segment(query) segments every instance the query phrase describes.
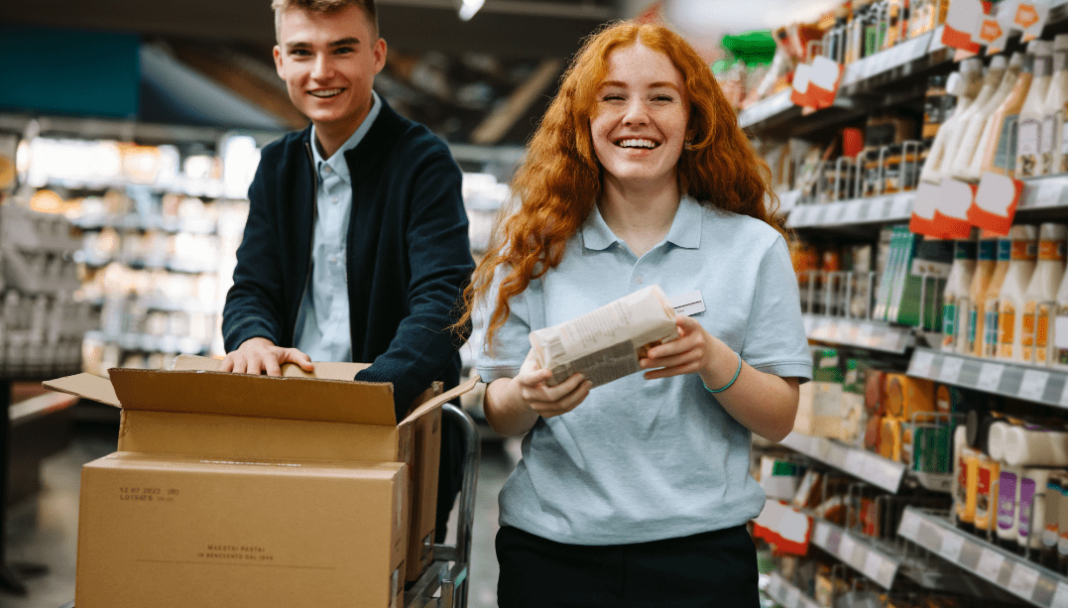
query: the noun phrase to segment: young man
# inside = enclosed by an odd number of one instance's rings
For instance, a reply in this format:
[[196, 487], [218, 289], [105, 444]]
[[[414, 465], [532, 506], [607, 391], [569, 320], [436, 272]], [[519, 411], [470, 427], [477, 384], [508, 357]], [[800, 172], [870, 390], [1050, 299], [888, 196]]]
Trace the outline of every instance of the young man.
[[[354, 380], [393, 383], [398, 420], [403, 417], [416, 397], [438, 379], [449, 389], [459, 383], [458, 337], [447, 328], [455, 322], [459, 296], [474, 266], [468, 243], [468, 224], [461, 196], [461, 174], [446, 146], [427, 129], [398, 115], [372, 89], [373, 79], [385, 64], [386, 42], [378, 36], [375, 0], [273, 0], [278, 45], [273, 49], [277, 72], [285, 82], [292, 102], [313, 124], [307, 129], [287, 135], [263, 148], [260, 164], [249, 191], [250, 212], [223, 314], [223, 333], [227, 354], [222, 369], [239, 373], [280, 375], [280, 364], [291, 362], [312, 370], [314, 360], [371, 362]], [[443, 434], [437, 534], [441, 538], [460, 480], [457, 430], [446, 425]]]

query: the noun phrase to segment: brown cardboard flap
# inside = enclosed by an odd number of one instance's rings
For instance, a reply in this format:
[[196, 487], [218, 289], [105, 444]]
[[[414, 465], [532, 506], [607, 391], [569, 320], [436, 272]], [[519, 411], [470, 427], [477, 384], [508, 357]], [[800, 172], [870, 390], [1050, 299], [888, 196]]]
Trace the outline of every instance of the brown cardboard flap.
[[411, 423], [426, 412], [439, 407], [443, 404], [468, 392], [474, 388], [479, 382], [479, 377], [476, 375], [453, 389], [428, 401], [410, 413], [400, 424], [402, 425]]
[[76, 396], [116, 407], [121, 407], [120, 402], [112, 385], [108, 379], [86, 373], [75, 375], [43, 382], [42, 385], [47, 389]]
[[346, 382], [314, 379], [272, 377], [202, 371], [157, 371], [115, 368], [108, 371], [116, 394], [124, 409], [133, 410], [212, 414], [326, 422], [340, 422], [389, 426], [396, 425], [391, 384], [385, 383]]
[[[356, 373], [371, 366], [366, 363], [313, 362], [314, 372], [306, 372], [295, 364], [287, 363], [282, 366], [282, 373], [284, 377], [292, 377], [313, 378], [333, 380], [352, 381]], [[219, 371], [222, 363], [220, 359], [190, 355], [181, 355], [175, 360], [174, 371]]]
[[123, 433], [119, 439], [118, 448], [120, 452], [190, 455], [229, 459], [253, 458], [292, 461], [365, 461], [390, 462], [398, 460], [397, 427], [386, 426], [283, 420], [269, 418], [225, 416], [202, 414], [181, 414], [147, 411], [125, 411], [123, 415]]

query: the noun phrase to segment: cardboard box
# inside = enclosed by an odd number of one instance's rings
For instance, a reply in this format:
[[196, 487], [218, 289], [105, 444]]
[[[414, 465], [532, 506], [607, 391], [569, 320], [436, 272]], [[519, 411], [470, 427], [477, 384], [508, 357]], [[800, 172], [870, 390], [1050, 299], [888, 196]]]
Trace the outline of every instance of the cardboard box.
[[[335, 573], [336, 586], [308, 580], [300, 604], [389, 605], [395, 577], [413, 579], [433, 559], [423, 540], [432, 539], [435, 516], [441, 404], [473, 388], [475, 379], [419, 405], [399, 424], [395, 419], [391, 384], [352, 382], [361, 364], [317, 363], [313, 378], [295, 366], [284, 366], [284, 378], [217, 373], [218, 360], [182, 356], [172, 371], [112, 369], [110, 381], [86, 373], [45, 383], [48, 388], [123, 407], [118, 453], [86, 466], [82, 506], [92, 517], [111, 518], [121, 527], [123, 519], [87, 501], [105, 500], [111, 490], [94, 490], [107, 480], [131, 474], [139, 482], [120, 486], [165, 491], [182, 489], [151, 481], [184, 471], [183, 484], [199, 476], [218, 490], [208, 496], [223, 496], [230, 482], [269, 485], [286, 497], [220, 504], [216, 517], [237, 516], [239, 521], [274, 521], [262, 531], [279, 535], [279, 544], [289, 534], [306, 537], [314, 550], [313, 532], [279, 525], [275, 513], [294, 512], [290, 500], [320, 515], [296, 521], [330, 537], [333, 529], [361, 562], [337, 562], [364, 572], [374, 558], [375, 584], [366, 585], [366, 595], [352, 598], [353, 581], [367, 578], [349, 571]], [[112, 580], [96, 578], [99, 566], [83, 560], [105, 559], [86, 552], [106, 541], [103, 522], [80, 529], [77, 605], [85, 607], [107, 598], [107, 606], [117, 606]], [[219, 582], [228, 592], [189, 599], [189, 593], [211, 588], [200, 579], [207, 573], [202, 567], [195, 578], [176, 577], [174, 589], [140, 584], [154, 599], [152, 605], [170, 605], [164, 596], [183, 597], [182, 605], [233, 606], [233, 584]], [[133, 577], [156, 581], [162, 565], [149, 561], [135, 561], [130, 549], [170, 538], [184, 540], [169, 518], [162, 518], [150, 539], [125, 538], [128, 555], [119, 550], [111, 559], [123, 561]], [[383, 513], [395, 513], [396, 505], [363, 506], [360, 487], [368, 487], [370, 496], [400, 496], [403, 522], [397, 531], [390, 532], [390, 553], [376, 543], [367, 550], [351, 543], [364, 534], [356, 529], [381, 530], [390, 526]], [[348, 508], [313, 511], [343, 486]], [[210, 546], [267, 548], [267, 541], [237, 540], [227, 543], [210, 540]], [[285, 568], [255, 568], [268, 576], [260, 587], [269, 590]], [[249, 604], [295, 605], [278, 592]], [[222, 581], [235, 567], [208, 569]], [[395, 468], [388, 483], [381, 479], [384, 462]], [[129, 605], [146, 605], [145, 596], [131, 596]], [[208, 517], [209, 510], [193, 511], [187, 518]], [[383, 495], [382, 484], [392, 485], [391, 493]], [[168, 565], [167, 572], [185, 572]], [[298, 567], [293, 575], [309, 573]]]

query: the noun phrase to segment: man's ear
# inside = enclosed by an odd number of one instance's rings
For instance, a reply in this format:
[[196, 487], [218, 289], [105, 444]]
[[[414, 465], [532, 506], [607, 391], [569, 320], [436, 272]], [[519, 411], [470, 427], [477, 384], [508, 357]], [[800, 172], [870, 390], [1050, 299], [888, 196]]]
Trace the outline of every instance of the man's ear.
[[285, 80], [284, 70], [283, 67], [281, 50], [279, 46], [275, 45], [273, 48], [273, 56], [276, 68], [277, 73], [281, 79]]
[[384, 38], [380, 37], [375, 41], [372, 51], [375, 69], [375, 74], [377, 74], [383, 69], [386, 62], [387, 52], [387, 44]]

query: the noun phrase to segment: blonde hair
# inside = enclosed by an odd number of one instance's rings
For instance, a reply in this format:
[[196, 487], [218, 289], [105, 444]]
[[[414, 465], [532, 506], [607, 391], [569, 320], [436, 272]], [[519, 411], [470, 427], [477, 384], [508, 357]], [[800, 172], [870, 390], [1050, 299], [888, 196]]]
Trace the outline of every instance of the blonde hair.
[[275, 14], [276, 41], [279, 38], [282, 14], [289, 8], [297, 8], [311, 12], [320, 13], [330, 13], [339, 11], [349, 6], [355, 6], [361, 9], [371, 26], [372, 33], [376, 38], [379, 34], [377, 11], [375, 0], [272, 0], [271, 6]]

